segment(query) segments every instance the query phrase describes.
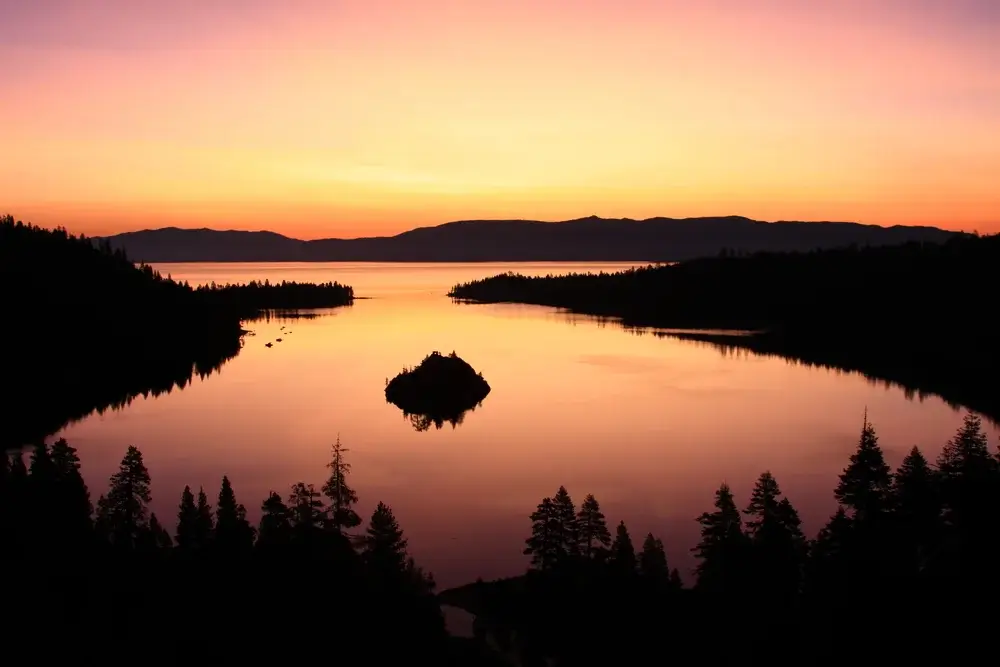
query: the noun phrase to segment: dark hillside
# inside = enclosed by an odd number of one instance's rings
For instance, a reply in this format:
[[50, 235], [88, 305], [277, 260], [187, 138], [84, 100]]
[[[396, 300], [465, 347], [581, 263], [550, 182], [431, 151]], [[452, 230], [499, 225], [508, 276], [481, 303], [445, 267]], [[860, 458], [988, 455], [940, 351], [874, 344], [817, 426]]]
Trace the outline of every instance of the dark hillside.
[[173, 228], [132, 232], [107, 238], [114, 248], [124, 248], [131, 257], [148, 262], [226, 261], [388, 261], [411, 262], [522, 261], [677, 261], [716, 255], [725, 248], [741, 252], [772, 251], [802, 251], [851, 245], [892, 245], [911, 241], [942, 242], [956, 233], [929, 227], [882, 227], [843, 222], [760, 222], [737, 216], [687, 219], [653, 218], [645, 220], [586, 218], [561, 222], [481, 220], [455, 222], [412, 230], [390, 237], [300, 241], [269, 232], [216, 231], [205, 229], [189, 230]]
[[533, 278], [508, 274], [456, 286], [451, 293], [455, 298], [484, 302], [518, 302], [560, 307], [583, 313], [620, 318], [628, 325], [673, 328], [767, 330], [765, 335], [731, 339], [731, 344], [862, 372], [952, 400], [1000, 418], [1000, 405], [990, 382], [1000, 368], [995, 331], [988, 318], [993, 307], [996, 267], [1000, 265], [1000, 236], [956, 238], [943, 244], [919, 243], [873, 248], [850, 248], [801, 253], [768, 253], [700, 259], [673, 265], [609, 274]]

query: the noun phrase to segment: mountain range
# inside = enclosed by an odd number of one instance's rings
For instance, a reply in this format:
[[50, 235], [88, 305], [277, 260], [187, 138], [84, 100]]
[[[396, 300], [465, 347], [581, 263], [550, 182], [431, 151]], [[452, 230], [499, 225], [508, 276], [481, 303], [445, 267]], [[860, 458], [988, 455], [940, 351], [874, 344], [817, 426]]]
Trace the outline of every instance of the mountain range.
[[307, 261], [451, 262], [518, 261], [679, 261], [718, 254], [723, 249], [746, 252], [765, 251], [799, 251], [850, 245], [891, 245], [911, 241], [942, 242], [958, 233], [931, 227], [903, 226], [884, 227], [847, 222], [758, 221], [738, 216], [690, 218], [607, 219], [594, 216], [560, 222], [547, 222], [523, 220], [467, 220], [414, 229], [394, 236], [342, 239], [299, 240], [268, 231], [249, 231], [167, 228], [129, 232], [102, 238], [116, 248], [123, 248], [132, 260], [144, 262], [280, 262]]

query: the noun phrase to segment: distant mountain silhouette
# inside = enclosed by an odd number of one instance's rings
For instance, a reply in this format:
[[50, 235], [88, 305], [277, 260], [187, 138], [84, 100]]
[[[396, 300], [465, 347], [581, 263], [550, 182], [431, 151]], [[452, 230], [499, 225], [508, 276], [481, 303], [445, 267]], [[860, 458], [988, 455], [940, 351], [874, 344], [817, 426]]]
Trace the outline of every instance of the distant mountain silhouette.
[[470, 220], [414, 229], [394, 236], [345, 239], [296, 240], [273, 232], [225, 231], [171, 228], [130, 232], [104, 238], [115, 248], [122, 247], [132, 259], [144, 262], [320, 261], [470, 262], [475, 261], [679, 261], [718, 254], [723, 248], [739, 252], [809, 250], [850, 245], [891, 245], [912, 241], [942, 242], [957, 233], [931, 227], [890, 226], [886, 227], [846, 222], [761, 222], [738, 216], [693, 218], [607, 219], [591, 217], [561, 222], [547, 222], [520, 220]]

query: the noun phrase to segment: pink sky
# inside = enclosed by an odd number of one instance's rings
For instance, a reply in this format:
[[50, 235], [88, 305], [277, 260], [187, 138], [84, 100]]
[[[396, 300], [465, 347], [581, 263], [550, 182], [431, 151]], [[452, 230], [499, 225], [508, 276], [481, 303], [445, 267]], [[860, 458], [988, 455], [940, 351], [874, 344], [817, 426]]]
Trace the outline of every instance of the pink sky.
[[884, 224], [926, 224], [1000, 232], [1000, 4], [984, 0], [844, 0], [830, 4], [769, 0], [670, 1], [604, 0], [425, 0], [148, 2], [69, 0], [0, 0], [0, 148], [0, 209], [26, 220], [96, 235], [166, 225], [269, 229], [304, 238], [385, 234], [459, 218], [502, 217], [561, 219], [590, 215], [641, 217], [739, 214], [764, 219], [845, 219]]

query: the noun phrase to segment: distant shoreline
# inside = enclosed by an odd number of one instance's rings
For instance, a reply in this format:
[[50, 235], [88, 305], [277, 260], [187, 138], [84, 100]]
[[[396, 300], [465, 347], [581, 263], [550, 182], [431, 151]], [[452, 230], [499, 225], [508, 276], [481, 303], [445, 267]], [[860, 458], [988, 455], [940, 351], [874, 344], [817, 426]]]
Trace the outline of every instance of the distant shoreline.
[[736, 216], [707, 218], [655, 218], [644, 220], [588, 218], [557, 223], [516, 220], [462, 221], [415, 229], [394, 236], [347, 239], [330, 238], [305, 241], [270, 232], [227, 231], [169, 228], [131, 232], [92, 240], [124, 251], [131, 260], [145, 263], [320, 262], [397, 263], [430, 263], [611, 262], [656, 263], [681, 261], [724, 254], [747, 254], [759, 252], [796, 252], [851, 246], [883, 246], [914, 242], [940, 243], [963, 234], [930, 227], [883, 227], [846, 222], [764, 222]]

